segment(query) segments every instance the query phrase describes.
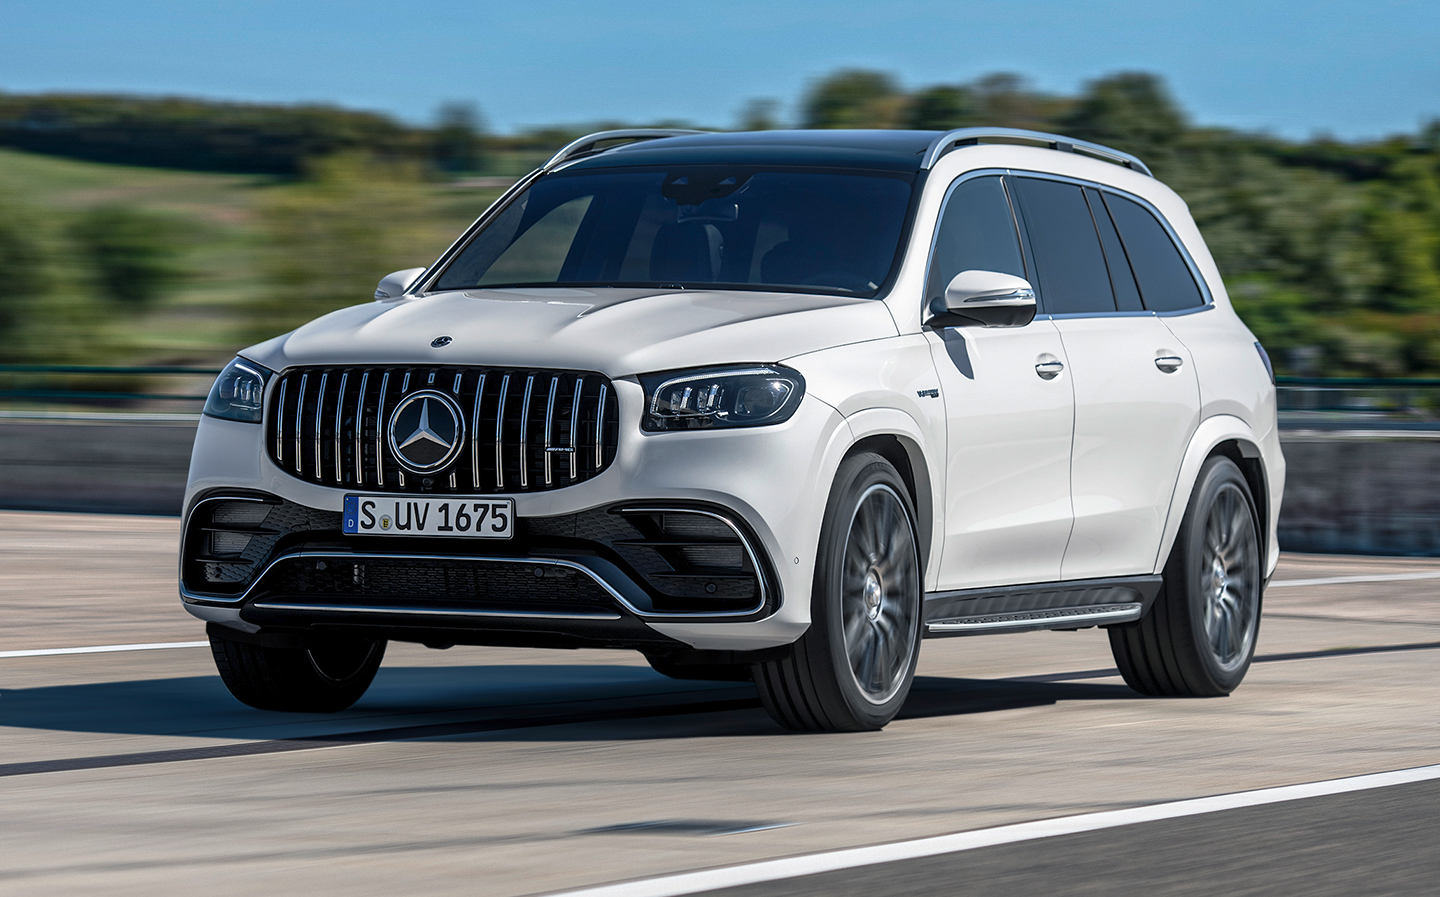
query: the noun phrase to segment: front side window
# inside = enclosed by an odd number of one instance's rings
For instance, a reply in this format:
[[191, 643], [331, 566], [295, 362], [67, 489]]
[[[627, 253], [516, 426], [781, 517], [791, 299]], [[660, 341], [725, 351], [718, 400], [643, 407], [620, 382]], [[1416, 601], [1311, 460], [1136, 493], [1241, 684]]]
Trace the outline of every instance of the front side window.
[[968, 270], [996, 271], [1021, 277], [1026, 277], [1016, 227], [1004, 187], [999, 176], [987, 176], [964, 181], [955, 188], [948, 199], [938, 228], [927, 288], [926, 302], [943, 295], [946, 287], [956, 274]]
[[584, 170], [543, 175], [482, 229], [441, 274], [430, 290], [534, 286], [709, 287], [876, 295], [894, 267], [911, 195], [912, 177], [908, 174], [765, 169], [756, 167], [680, 166], [666, 169]]

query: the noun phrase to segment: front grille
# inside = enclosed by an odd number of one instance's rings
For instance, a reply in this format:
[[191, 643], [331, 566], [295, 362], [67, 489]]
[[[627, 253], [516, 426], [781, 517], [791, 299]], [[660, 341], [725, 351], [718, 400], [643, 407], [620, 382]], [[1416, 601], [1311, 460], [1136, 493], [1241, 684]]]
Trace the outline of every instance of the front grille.
[[[311, 367], [290, 369], [281, 374], [271, 393], [267, 427], [267, 445], [271, 460], [292, 476], [322, 485], [382, 492], [488, 494], [543, 491], [573, 485], [598, 475], [614, 460], [618, 435], [618, 405], [612, 384], [598, 372], [445, 366], [439, 367]], [[423, 391], [442, 393], [458, 405], [461, 415], [458, 452], [442, 466], [419, 473], [401, 466], [386, 434], [392, 412], [410, 395]]]

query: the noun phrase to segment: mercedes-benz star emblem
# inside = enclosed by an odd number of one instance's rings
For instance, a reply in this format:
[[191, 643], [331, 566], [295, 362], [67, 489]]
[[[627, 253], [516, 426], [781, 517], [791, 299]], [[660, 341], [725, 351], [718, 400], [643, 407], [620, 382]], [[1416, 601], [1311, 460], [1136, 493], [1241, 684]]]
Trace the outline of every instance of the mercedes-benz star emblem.
[[440, 348], [449, 345], [452, 341], [452, 337], [445, 335], [441, 335], [432, 340], [431, 345], [434, 348]]
[[462, 411], [451, 397], [439, 392], [426, 390], [414, 393], [401, 400], [390, 417], [388, 427], [388, 443], [391, 452], [401, 466], [414, 473], [423, 474], [437, 471], [449, 464], [462, 450], [465, 432]]

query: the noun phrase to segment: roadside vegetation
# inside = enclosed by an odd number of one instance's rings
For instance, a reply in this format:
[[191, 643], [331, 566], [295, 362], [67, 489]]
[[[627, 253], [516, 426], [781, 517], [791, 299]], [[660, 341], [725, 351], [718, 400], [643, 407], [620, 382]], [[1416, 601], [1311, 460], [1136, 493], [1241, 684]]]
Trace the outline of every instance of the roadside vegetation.
[[[432, 128], [408, 127], [384, 116], [325, 107], [287, 107], [104, 96], [0, 96], [0, 156], [0, 361], [215, 364], [247, 342], [278, 333], [327, 310], [367, 300], [377, 280], [390, 270], [427, 263], [513, 179], [577, 134], [619, 123], [549, 127], [511, 135], [488, 135], [475, 107], [453, 103], [441, 109]], [[1354, 144], [1322, 137], [1298, 142], [1193, 124], [1154, 76], [1129, 72], [1091, 82], [1076, 96], [1045, 95], [1014, 75], [996, 74], [967, 84], [905, 88], [883, 73], [851, 69], [818, 81], [799, 102], [793, 122], [781, 123], [776, 102], [756, 99], [742, 109], [737, 127], [944, 128], [986, 125], [1057, 131], [1136, 153], [1186, 198], [1218, 262], [1236, 306], [1285, 373], [1369, 376], [1440, 376], [1440, 121], [1382, 140]]]

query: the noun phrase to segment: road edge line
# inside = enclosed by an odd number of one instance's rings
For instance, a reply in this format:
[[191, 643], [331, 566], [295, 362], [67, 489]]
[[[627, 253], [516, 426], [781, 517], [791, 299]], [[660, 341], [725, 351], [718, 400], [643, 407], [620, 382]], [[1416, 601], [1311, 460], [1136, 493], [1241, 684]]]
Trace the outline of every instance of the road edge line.
[[0, 659], [14, 658], [109, 653], [201, 647], [208, 647], [209, 641], [192, 641], [190, 642], [175, 642], [109, 645], [61, 648], [0, 651]]
[[1026, 822], [939, 836], [790, 857], [549, 893], [551, 897], [674, 897], [848, 869], [1125, 826], [1440, 779], [1440, 764], [1421, 767], [1161, 803], [1138, 807]]

